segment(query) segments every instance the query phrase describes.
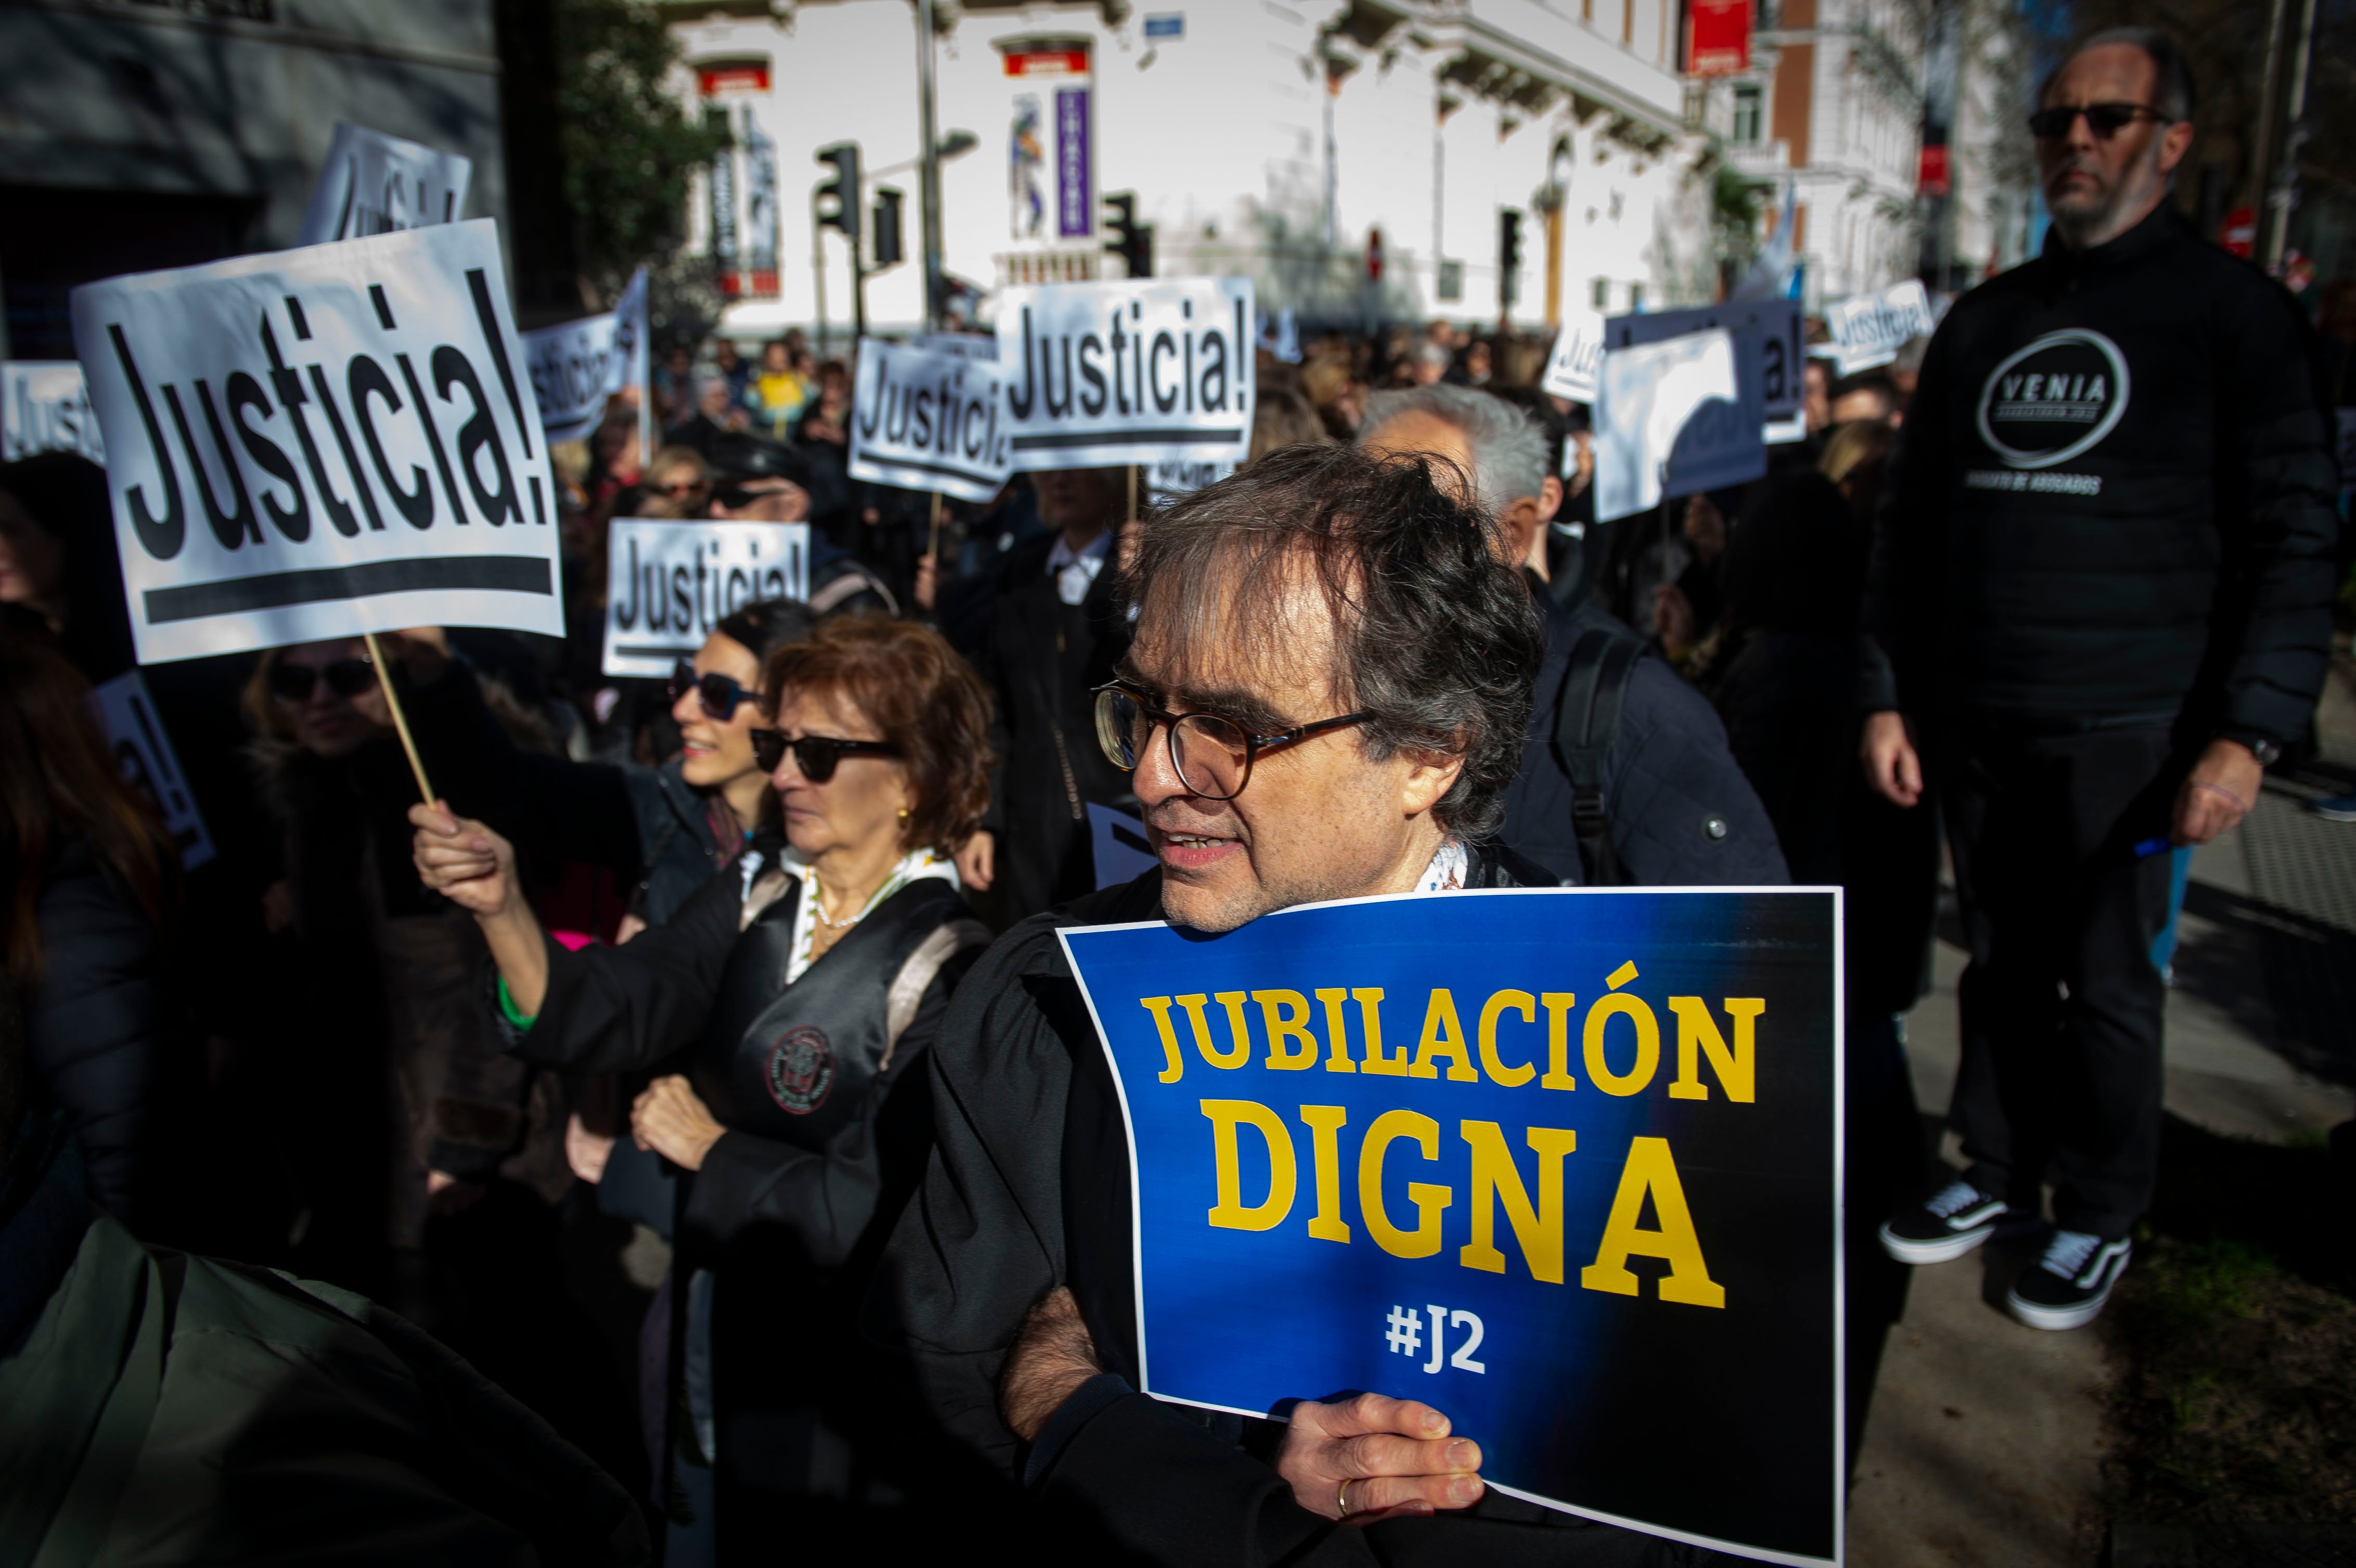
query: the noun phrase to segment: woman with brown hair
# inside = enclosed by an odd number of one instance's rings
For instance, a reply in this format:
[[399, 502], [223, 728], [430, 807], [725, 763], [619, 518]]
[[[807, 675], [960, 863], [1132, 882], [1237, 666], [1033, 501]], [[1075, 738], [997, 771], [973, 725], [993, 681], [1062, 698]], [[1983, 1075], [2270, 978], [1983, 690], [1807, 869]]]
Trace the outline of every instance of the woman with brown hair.
[[63, 1117], [80, 1145], [91, 1198], [145, 1238], [173, 1228], [190, 1175], [176, 1147], [178, 1124], [202, 1088], [201, 1061], [166, 969], [166, 941], [177, 907], [177, 853], [147, 800], [126, 784], [89, 707], [89, 684], [49, 637], [19, 611], [0, 616], [0, 881], [7, 898], [5, 967], [23, 1000], [27, 1050], [37, 1099]]
[[779, 798], [781, 827], [755, 837], [738, 877], [716, 877], [671, 918], [619, 947], [568, 951], [545, 936], [517, 887], [512, 848], [485, 826], [422, 805], [414, 811], [416, 862], [423, 880], [477, 916], [498, 967], [498, 1002], [510, 1050], [532, 1061], [581, 1072], [630, 1072], [681, 1056], [686, 1072], [656, 1079], [633, 1107], [633, 1138], [679, 1168], [671, 1369], [670, 1466], [715, 1471], [720, 1555], [775, 1550], [775, 1501], [793, 1498], [805, 1546], [840, 1524], [849, 1540], [878, 1529], [879, 1465], [894, 1457], [846, 1438], [848, 1414], [875, 1398], [851, 1321], [874, 1254], [922, 1171], [931, 1135], [925, 1060], [957, 982], [989, 937], [967, 913], [949, 856], [976, 830], [988, 797], [987, 699], [978, 679], [937, 632], [906, 623], [845, 617], [770, 655], [761, 685], [767, 727], [753, 733]]

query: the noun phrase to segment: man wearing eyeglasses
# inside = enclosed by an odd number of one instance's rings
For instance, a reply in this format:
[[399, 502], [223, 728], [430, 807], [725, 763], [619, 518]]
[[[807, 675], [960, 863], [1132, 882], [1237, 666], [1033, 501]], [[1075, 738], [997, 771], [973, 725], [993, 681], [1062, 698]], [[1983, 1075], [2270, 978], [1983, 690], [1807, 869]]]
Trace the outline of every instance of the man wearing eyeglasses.
[[1490, 521], [1418, 456], [1378, 458], [1348, 447], [1282, 449], [1157, 516], [1119, 582], [1122, 608], [1137, 607], [1133, 641], [1095, 697], [1095, 747], [1130, 778], [1160, 864], [1141, 878], [1016, 925], [961, 986], [934, 1058], [937, 1145], [925, 1183], [894, 1233], [868, 1307], [868, 1332], [907, 1367], [937, 1426], [1043, 1506], [1025, 1517], [1042, 1561], [1179, 1563], [1671, 1564], [1712, 1555], [1545, 1510], [1485, 1489], [1477, 1434], [1455, 1433], [1444, 1413], [1413, 1401], [1308, 1388], [1284, 1424], [1170, 1407], [1138, 1392], [1130, 1160], [1115, 1087], [1055, 928], [1156, 918], [1213, 934], [1300, 903], [1358, 896], [1553, 883], [1555, 878], [1494, 845], [1543, 649], [1539, 611], [1516, 571], [1493, 555]]
[[[2170, 848], [2209, 843], [2252, 809], [2267, 763], [2303, 732], [2321, 686], [2329, 629], [2334, 475], [2303, 317], [2279, 286], [2192, 233], [2168, 197], [2193, 140], [2191, 77], [2173, 43], [2153, 29], [2117, 28], [2093, 36], [2045, 84], [2029, 122], [2052, 226], [2043, 255], [1968, 293], [1950, 311], [1929, 348], [1877, 528], [1869, 589], [1864, 762], [1870, 786], [1901, 807], [1941, 795], [1971, 961], [1960, 987], [1963, 1057], [1950, 1115], [1970, 1164], [1959, 1179], [1882, 1227], [1885, 1250], [1909, 1264], [1957, 1258], [2002, 1231], [2043, 1232], [2042, 1257], [2010, 1290], [2009, 1309], [2040, 1328], [2074, 1328], [2097, 1316], [2130, 1255], [2129, 1232], [2154, 1192], [2161, 1118], [2163, 983], [2148, 955], [2168, 911]], [[2040, 1182], [2055, 1185], [2051, 1226], [2040, 1222]]]

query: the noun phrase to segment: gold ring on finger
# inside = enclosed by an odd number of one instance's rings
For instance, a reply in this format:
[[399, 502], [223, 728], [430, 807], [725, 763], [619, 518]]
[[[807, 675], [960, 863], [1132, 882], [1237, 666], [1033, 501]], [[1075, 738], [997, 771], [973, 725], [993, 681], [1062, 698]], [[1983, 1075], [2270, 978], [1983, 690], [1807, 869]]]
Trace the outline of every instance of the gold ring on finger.
[[1346, 1518], [1351, 1511], [1347, 1500], [1347, 1488], [1355, 1477], [1343, 1479], [1337, 1490], [1337, 1509], [1339, 1516]]

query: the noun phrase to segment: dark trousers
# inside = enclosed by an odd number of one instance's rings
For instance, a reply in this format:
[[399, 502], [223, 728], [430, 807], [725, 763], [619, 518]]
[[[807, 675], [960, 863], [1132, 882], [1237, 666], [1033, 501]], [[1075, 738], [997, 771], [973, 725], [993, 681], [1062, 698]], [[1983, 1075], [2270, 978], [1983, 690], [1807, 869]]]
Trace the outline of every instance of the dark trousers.
[[1970, 964], [1960, 985], [1962, 1054], [1949, 1121], [1962, 1136], [1973, 1185], [2035, 1211], [2049, 1171], [2056, 1188], [2054, 1216], [2060, 1227], [2111, 1238], [2124, 1236], [2151, 1203], [2162, 1113], [2164, 987], [2148, 953], [2168, 910], [2169, 857], [2136, 858], [2135, 845], [2167, 831], [2180, 768], [2163, 729], [2119, 729], [2046, 737], [1971, 728], [1959, 732], [1941, 771], [1942, 792]]

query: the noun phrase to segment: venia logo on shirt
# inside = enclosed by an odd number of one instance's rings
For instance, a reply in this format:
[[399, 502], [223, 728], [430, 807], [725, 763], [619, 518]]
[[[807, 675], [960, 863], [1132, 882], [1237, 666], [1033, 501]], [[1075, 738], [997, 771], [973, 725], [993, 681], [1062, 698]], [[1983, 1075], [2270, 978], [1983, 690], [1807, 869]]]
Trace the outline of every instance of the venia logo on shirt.
[[[2090, 329], [2072, 328], [2044, 335], [2008, 357], [1989, 374], [1979, 397], [1976, 421], [1979, 436], [2002, 462], [2016, 470], [2044, 470], [2088, 453], [2116, 427], [2129, 401], [2130, 379], [2126, 358], [2112, 339]], [[2034, 484], [2009, 482], [1987, 487], [2044, 488]]]

